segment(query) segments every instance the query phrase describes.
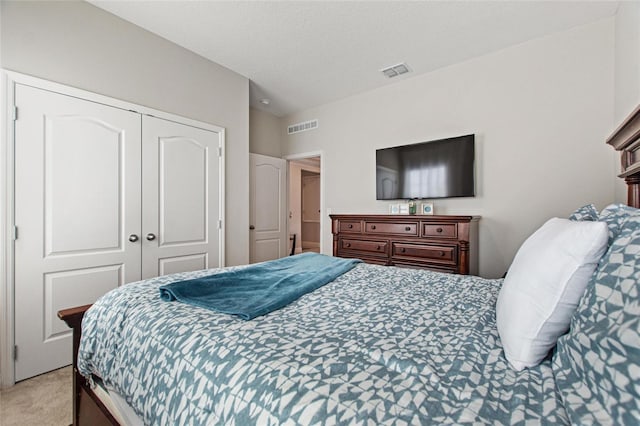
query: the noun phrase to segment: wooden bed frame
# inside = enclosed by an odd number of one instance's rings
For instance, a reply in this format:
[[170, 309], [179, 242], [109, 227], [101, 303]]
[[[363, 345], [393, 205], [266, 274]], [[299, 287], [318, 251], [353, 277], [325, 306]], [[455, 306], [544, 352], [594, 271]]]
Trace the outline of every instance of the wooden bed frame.
[[618, 176], [625, 179], [628, 187], [627, 200], [628, 205], [636, 208], [640, 208], [640, 104], [620, 125], [605, 142], [610, 145], [616, 150], [621, 152], [621, 172]]
[[[58, 317], [73, 329], [73, 425], [120, 425], [91, 388], [86, 378], [77, 371], [77, 358], [81, 334], [81, 324], [84, 314], [91, 305], [87, 305], [58, 311]], [[640, 209], [640, 104], [621, 124], [605, 142], [621, 153], [621, 173], [619, 177], [624, 178], [628, 188], [627, 205]]]
[[86, 378], [79, 373], [77, 367], [77, 360], [81, 334], [81, 325], [84, 314], [92, 305], [85, 305], [59, 311], [57, 315], [61, 319], [73, 330], [73, 357], [72, 361], [73, 371], [72, 393], [73, 407], [73, 425], [93, 425], [97, 426], [108, 425], [120, 425], [91, 388]]

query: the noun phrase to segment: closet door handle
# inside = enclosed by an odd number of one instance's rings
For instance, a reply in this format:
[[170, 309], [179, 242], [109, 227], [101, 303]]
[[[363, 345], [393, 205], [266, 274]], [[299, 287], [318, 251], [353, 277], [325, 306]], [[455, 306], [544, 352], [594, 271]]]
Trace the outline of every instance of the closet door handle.
[[135, 234], [131, 234], [128, 239], [131, 242], [137, 242], [139, 239], [139, 237]]
[[146, 236], [146, 238], [148, 241], [152, 241], [155, 240], [156, 236], [156, 235], [152, 233], [148, 233]]

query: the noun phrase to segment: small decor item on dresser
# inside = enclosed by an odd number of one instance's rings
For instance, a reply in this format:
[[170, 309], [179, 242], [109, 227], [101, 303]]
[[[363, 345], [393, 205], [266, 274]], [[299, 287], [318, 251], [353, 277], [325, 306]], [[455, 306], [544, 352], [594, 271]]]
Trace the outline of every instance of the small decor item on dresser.
[[412, 200], [414, 199], [408, 201], [409, 210], [409, 214], [413, 215], [417, 213], [417, 204], [416, 200]]
[[399, 206], [399, 214], [409, 214], [409, 204], [407, 203], [400, 203]]
[[420, 206], [420, 214], [425, 215], [432, 215], [434, 214], [433, 203], [429, 203], [431, 202], [427, 203], [422, 203]]
[[392, 214], [399, 214], [399, 204], [390, 204], [389, 207], [389, 213]]

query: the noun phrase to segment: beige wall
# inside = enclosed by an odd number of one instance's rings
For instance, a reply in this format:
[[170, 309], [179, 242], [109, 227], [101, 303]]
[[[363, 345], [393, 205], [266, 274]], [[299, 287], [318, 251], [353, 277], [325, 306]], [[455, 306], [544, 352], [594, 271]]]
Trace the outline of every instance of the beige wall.
[[254, 108], [250, 108], [249, 123], [250, 123], [249, 146], [249, 152], [280, 158], [281, 156], [281, 145], [282, 131], [280, 118], [266, 112]]
[[[615, 123], [622, 121], [640, 102], [640, 2], [621, 2], [616, 15], [615, 24]], [[621, 178], [619, 179], [616, 188], [616, 199], [620, 202], [626, 202], [626, 186]], [[616, 156], [615, 168], [619, 168], [619, 162]]]
[[640, 102], [640, 2], [621, 2], [616, 15], [615, 22], [615, 121], [622, 121]]
[[[294, 114], [283, 119], [284, 125], [316, 118], [322, 123], [317, 130], [283, 137], [282, 155], [322, 150], [325, 164], [325, 207], [335, 213], [384, 213], [388, 211], [388, 202], [375, 201], [375, 149], [385, 147], [471, 133], [476, 133], [477, 165], [477, 196], [473, 198], [434, 200], [436, 214], [463, 214], [480, 215], [480, 275], [497, 278], [505, 272], [519, 246], [527, 236], [551, 216], [567, 216], [577, 207], [593, 201], [600, 208], [614, 200], [614, 151], [603, 142], [613, 126], [614, 46], [614, 22], [611, 18], [533, 41], [355, 96]], [[331, 253], [330, 223], [325, 210], [323, 215], [324, 253]]]
[[0, 64], [3, 68], [35, 76], [187, 117], [221, 126], [226, 128], [226, 261], [228, 265], [248, 263], [248, 206], [249, 98], [249, 83], [246, 78], [85, 2], [13, 2], [1, 1]]

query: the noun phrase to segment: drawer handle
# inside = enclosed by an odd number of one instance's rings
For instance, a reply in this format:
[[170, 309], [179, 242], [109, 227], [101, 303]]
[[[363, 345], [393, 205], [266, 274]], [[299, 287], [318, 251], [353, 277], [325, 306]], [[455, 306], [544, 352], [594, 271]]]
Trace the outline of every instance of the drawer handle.
[[348, 224], [348, 228], [350, 229], [354, 227], [353, 226], [352, 224]]
[[439, 254], [441, 257], [445, 256], [445, 252], [444, 251], [440, 251]]
[[403, 246], [401, 249], [400, 247], [400, 252], [403, 253], [405, 252], [405, 248]]
[[376, 228], [375, 224], [374, 226], [373, 224], [371, 227], [372, 230], [375, 230]]
[[407, 226], [405, 227], [405, 231], [411, 231], [411, 227]]
[[380, 250], [381, 249], [380, 245], [377, 245], [376, 248], [376, 250]]
[[438, 228], [437, 227], [436, 232], [441, 233], [443, 232], [443, 229], [442, 228]]
[[346, 247], [351, 247], [351, 244], [350, 243], [346, 243], [345, 246]]

